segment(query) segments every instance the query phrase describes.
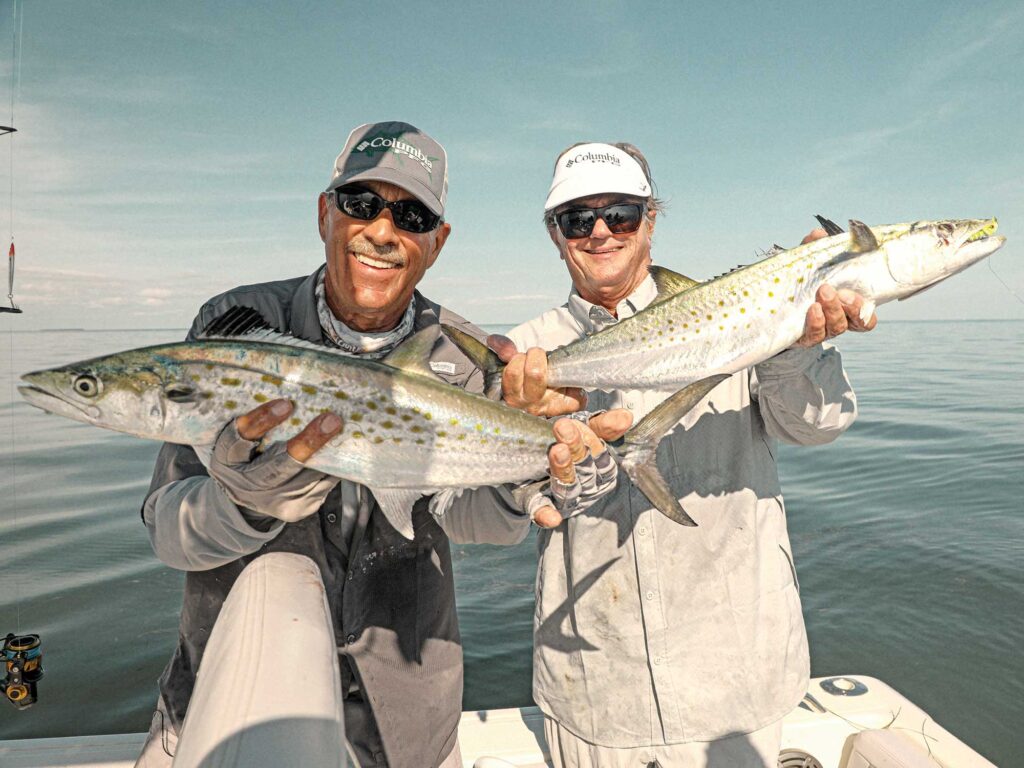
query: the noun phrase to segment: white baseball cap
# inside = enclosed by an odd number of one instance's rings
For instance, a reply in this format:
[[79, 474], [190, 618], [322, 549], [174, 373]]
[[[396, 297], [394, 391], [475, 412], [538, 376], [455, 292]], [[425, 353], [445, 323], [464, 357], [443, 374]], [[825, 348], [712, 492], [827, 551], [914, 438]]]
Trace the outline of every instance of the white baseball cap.
[[612, 145], [603, 143], [590, 143], [576, 146], [564, 152], [558, 159], [547, 199], [545, 203], [545, 211], [550, 211], [558, 206], [575, 199], [600, 194], [617, 193], [646, 198], [652, 195], [650, 185], [640, 164], [626, 152]]

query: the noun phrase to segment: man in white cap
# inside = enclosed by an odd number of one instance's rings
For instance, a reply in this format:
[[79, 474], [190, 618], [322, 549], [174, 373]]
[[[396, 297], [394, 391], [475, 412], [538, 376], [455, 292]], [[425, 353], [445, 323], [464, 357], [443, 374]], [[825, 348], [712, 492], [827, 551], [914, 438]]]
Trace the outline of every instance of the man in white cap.
[[[670, 466], [667, 479], [698, 527], [682, 527], [659, 513], [627, 480], [620, 481], [612, 494], [581, 505], [566, 519], [549, 507], [536, 514], [549, 529], [541, 531], [535, 629], [534, 698], [546, 716], [545, 730], [555, 767], [716, 766], [777, 766], [782, 718], [803, 698], [809, 678], [808, 649], [774, 454], [777, 439], [806, 446], [830, 442], [846, 429], [856, 417], [856, 402], [836, 349], [821, 342], [849, 330], [871, 330], [877, 321], [861, 322], [859, 295], [823, 286], [807, 316], [804, 336], [789, 350], [721, 382], [659, 446], [659, 466]], [[544, 213], [548, 231], [573, 280], [568, 301], [509, 333], [522, 355], [505, 348], [504, 397], [509, 404], [548, 416], [585, 406], [590, 412], [624, 406], [639, 420], [672, 392], [642, 391], [584, 392], [547, 390], [545, 353], [642, 311], [658, 293], [649, 271], [653, 230], [661, 207], [645, 157], [633, 145], [588, 143], [572, 146], [559, 156]]]
[[[516, 543], [526, 535], [530, 522], [508, 488], [484, 488], [420, 499], [413, 511], [414, 540], [409, 541], [391, 526], [369, 489], [304, 467], [303, 462], [345, 428], [337, 414], [323, 413], [292, 439], [257, 454], [259, 439], [290, 417], [294, 404], [284, 399], [270, 401], [225, 424], [207, 467], [189, 446], [164, 444], [142, 512], [155, 551], [164, 563], [186, 572], [178, 645], [161, 678], [158, 710], [138, 766], [169, 766], [212, 626], [233, 583], [247, 563], [266, 552], [286, 551], [306, 555], [316, 563], [323, 577], [338, 647], [346, 734], [362, 767], [427, 768], [462, 766], [456, 737], [462, 697], [462, 651], [456, 616], [449, 542]], [[415, 331], [445, 323], [482, 339], [482, 331], [419, 293], [415, 287], [436, 260], [451, 230], [444, 218], [448, 162], [442, 145], [406, 122], [361, 125], [351, 133], [335, 163], [330, 183], [318, 200], [318, 226], [327, 259], [311, 275], [236, 288], [211, 299], [200, 309], [187, 338], [194, 339], [226, 312], [248, 307], [276, 330], [364, 358], [381, 359]], [[446, 382], [478, 393], [483, 389], [483, 374], [441, 333], [428, 357], [431, 370]], [[555, 433], [568, 447], [582, 441], [600, 451], [601, 443], [589, 429], [566, 420]], [[286, 666], [302, 660], [282, 660], [281, 684], [290, 685]]]

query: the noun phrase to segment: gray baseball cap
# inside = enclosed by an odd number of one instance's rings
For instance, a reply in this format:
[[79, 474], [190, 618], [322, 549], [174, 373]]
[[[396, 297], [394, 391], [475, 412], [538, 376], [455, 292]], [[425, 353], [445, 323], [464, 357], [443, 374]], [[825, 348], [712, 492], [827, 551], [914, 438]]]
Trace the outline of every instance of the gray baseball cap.
[[390, 183], [405, 189], [421, 201], [435, 214], [443, 217], [447, 191], [447, 160], [444, 148], [424, 132], [407, 123], [392, 121], [361, 125], [351, 132], [342, 151], [336, 159], [331, 180], [327, 189], [332, 190], [344, 185], [366, 180], [376, 180]]

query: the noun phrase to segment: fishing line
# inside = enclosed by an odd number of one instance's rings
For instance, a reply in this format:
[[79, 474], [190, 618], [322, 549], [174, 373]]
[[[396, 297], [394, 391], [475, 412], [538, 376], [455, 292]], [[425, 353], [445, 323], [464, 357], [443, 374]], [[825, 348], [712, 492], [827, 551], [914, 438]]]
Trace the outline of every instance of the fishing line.
[[1013, 290], [1001, 277], [993, 268], [991, 260], [986, 260], [991, 272], [1009, 293], [1015, 297], [1020, 303], [1024, 304], [1024, 299]]

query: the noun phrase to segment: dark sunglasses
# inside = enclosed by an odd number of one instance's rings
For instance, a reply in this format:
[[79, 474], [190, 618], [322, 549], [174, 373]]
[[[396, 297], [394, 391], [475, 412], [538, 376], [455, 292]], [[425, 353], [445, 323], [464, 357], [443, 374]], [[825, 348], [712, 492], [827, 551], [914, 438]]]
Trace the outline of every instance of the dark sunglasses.
[[555, 218], [560, 230], [565, 237], [572, 239], [590, 236], [599, 217], [613, 234], [625, 234], [634, 232], [640, 227], [647, 205], [640, 203], [616, 203], [598, 208], [577, 208], [558, 213]]
[[382, 213], [385, 208], [391, 210], [396, 228], [418, 234], [431, 231], [441, 223], [442, 217], [435, 214], [420, 200], [403, 200], [392, 202], [386, 200], [372, 191], [357, 185], [347, 185], [334, 190], [335, 201], [339, 210], [346, 215], [356, 219], [367, 221], [373, 220]]

